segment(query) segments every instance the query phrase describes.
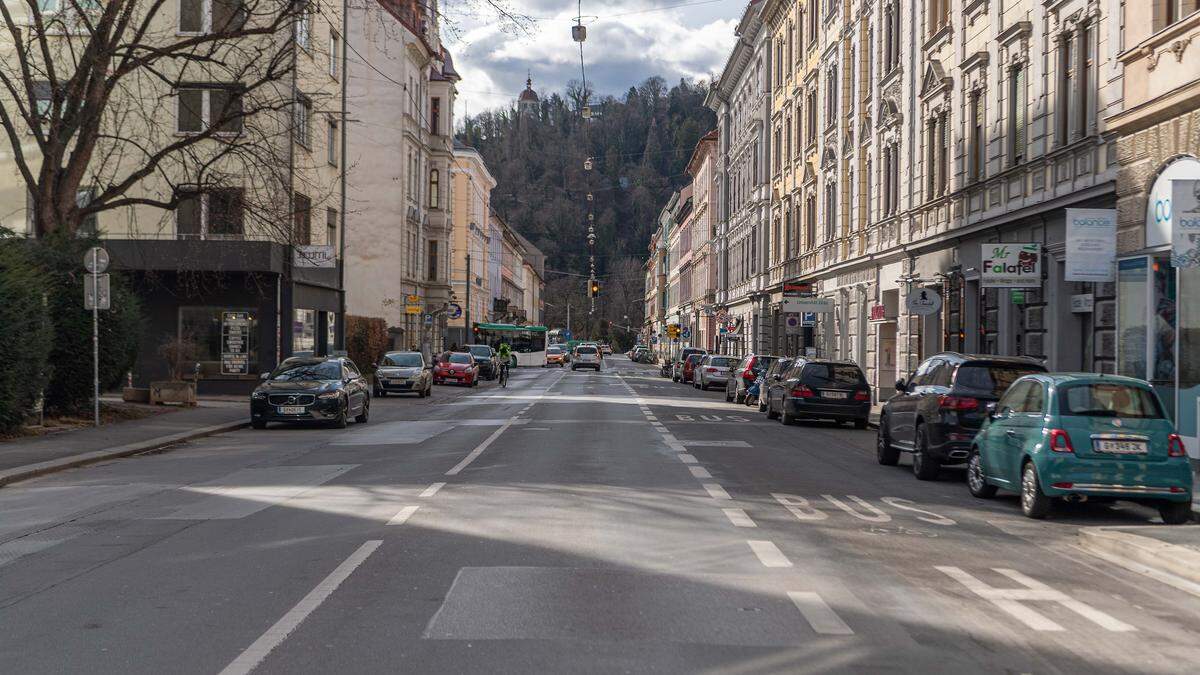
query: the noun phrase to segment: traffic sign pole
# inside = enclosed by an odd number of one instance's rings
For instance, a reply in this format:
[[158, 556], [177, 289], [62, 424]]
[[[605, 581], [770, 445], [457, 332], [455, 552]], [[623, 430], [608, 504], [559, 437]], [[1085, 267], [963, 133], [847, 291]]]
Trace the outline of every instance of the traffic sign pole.
[[99, 296], [99, 274], [100, 268], [99, 247], [92, 247], [91, 252], [91, 269], [93, 284], [93, 301], [92, 305], [93, 323], [93, 350], [94, 366], [93, 370], [94, 382], [94, 424], [96, 428], [100, 426], [99, 372], [99, 349], [98, 326]]

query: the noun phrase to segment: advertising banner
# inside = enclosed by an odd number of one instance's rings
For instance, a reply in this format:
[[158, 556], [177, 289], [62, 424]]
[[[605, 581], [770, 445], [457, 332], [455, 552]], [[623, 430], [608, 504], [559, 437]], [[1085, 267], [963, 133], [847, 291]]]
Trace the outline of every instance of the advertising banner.
[[1065, 280], [1075, 282], [1115, 282], [1117, 210], [1101, 209], [1066, 209], [1066, 257]]
[[1171, 266], [1179, 268], [1200, 267], [1200, 180], [1172, 180], [1171, 210], [1174, 214], [1172, 238]]
[[981, 284], [982, 288], [1022, 288], [1041, 287], [1041, 245], [1037, 243], [989, 243], [982, 245]]

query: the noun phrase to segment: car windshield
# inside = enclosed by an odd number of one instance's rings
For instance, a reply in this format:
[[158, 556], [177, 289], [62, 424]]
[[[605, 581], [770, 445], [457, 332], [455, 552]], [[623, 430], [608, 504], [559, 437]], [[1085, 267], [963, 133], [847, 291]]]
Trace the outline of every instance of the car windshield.
[[547, 354], [560, 354], [564, 351], [559, 347], [547, 347]]
[[449, 363], [464, 364], [471, 364], [473, 359], [470, 354], [464, 353], [452, 353], [449, 358]]
[[339, 363], [326, 361], [317, 363], [284, 363], [270, 376], [273, 381], [308, 381], [337, 380], [341, 379], [341, 369]]
[[477, 357], [481, 357], [490, 358], [492, 353], [491, 348], [485, 345], [477, 345], [469, 347], [469, 349], [471, 354]]
[[727, 368], [732, 366], [737, 362], [733, 357], [713, 357], [708, 365], [719, 367]]
[[853, 365], [815, 363], [807, 365], [803, 371], [802, 380], [807, 384], [819, 386], [829, 386], [833, 385], [846, 386], [855, 386], [866, 383], [859, 368]]
[[403, 353], [391, 353], [384, 356], [380, 363], [381, 366], [405, 367], [419, 367], [423, 365], [421, 354], [413, 352], [407, 352]]
[[1065, 386], [1059, 390], [1060, 413], [1064, 415], [1135, 418], [1162, 418], [1163, 414], [1156, 397], [1147, 389], [1122, 383], [1092, 383]]
[[703, 358], [704, 354], [693, 354], [686, 357], [686, 361], [687, 361], [693, 365], [697, 363]]
[[955, 387], [959, 389], [969, 390], [977, 395], [1000, 397], [1014, 381], [1025, 375], [1035, 373], [1046, 372], [1043, 368], [1033, 365], [1001, 364], [977, 364], [967, 363], [958, 368]]
[[580, 347], [577, 349], [577, 353], [582, 354], [592, 355], [596, 354], [596, 348], [588, 346], [589, 347]]

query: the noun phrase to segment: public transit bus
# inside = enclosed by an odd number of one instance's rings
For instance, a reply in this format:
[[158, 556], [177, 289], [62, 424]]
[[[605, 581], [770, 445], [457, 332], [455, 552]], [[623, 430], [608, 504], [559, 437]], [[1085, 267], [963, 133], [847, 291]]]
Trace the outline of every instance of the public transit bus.
[[519, 326], [511, 324], [483, 323], [475, 323], [475, 344], [487, 344], [497, 349], [502, 342], [507, 342], [511, 348], [519, 366], [532, 366], [541, 367], [545, 364], [547, 328], [543, 326]]
[[571, 341], [572, 337], [570, 331], [566, 329], [559, 328], [555, 329], [552, 329], [547, 332], [547, 345], [561, 344], [565, 344]]

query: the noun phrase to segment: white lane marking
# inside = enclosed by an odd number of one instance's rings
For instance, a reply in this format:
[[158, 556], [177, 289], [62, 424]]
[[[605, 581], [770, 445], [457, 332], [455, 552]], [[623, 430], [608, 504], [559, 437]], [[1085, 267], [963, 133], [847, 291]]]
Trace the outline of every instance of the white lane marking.
[[724, 488], [718, 484], [714, 483], [702, 483], [703, 487], [708, 493], [711, 498], [723, 500], [731, 500], [732, 498]]
[[917, 516], [917, 519], [927, 523], [948, 526], [956, 525], [956, 521], [933, 512], [911, 506], [914, 502], [906, 499], [893, 497], [882, 497], [881, 501], [898, 509], [909, 511], [916, 513], [923, 513], [930, 517], [921, 516]]
[[523, 430], [528, 431], [548, 431], [551, 429], [548, 427], [527, 427]]
[[658, 417], [651, 415], [647, 413], [645, 418], [651, 421], [658, 421]]
[[685, 445], [696, 447], [751, 447], [748, 442], [736, 440], [685, 440], [681, 442]]
[[722, 510], [732, 524], [738, 527], [757, 528], [756, 523], [747, 515], [743, 509], [737, 508], [726, 508]]
[[676, 456], [684, 463], [687, 464], [694, 464], [698, 462], [697, 458], [690, 454], [686, 453], [681, 453]]
[[432, 484], [419, 494], [419, 497], [425, 498], [434, 496], [440, 489], [447, 484], [444, 482], [438, 482]]
[[678, 439], [672, 434], [668, 433], [663, 433], [663, 439], [669, 443], [678, 443]]
[[510, 420], [509, 422], [499, 427], [486, 439], [462, 460], [445, 474], [449, 476], [456, 475], [475, 460], [479, 456], [506, 430], [511, 426], [514, 420]]
[[702, 467], [698, 466], [688, 466], [689, 470], [693, 477], [705, 479], [713, 477], [708, 470]]
[[1061, 625], [1021, 603], [1034, 601], [1053, 602], [1073, 611], [1103, 628], [1112, 632], [1136, 632], [1136, 627], [1132, 626], [1023, 574], [1015, 570], [1006, 568], [991, 568], [996, 572], [1021, 584], [1023, 588], [995, 588], [957, 567], [947, 566], [934, 566], [940, 571], [958, 581], [969, 590], [992, 603], [1033, 630], [1055, 632], [1065, 630]]
[[746, 542], [765, 567], [776, 568], [785, 568], [792, 567], [792, 563], [772, 541], [766, 540], [749, 540]]
[[404, 525], [408, 520], [420, 507], [415, 505], [411, 505], [403, 508], [394, 516], [389, 520], [388, 525]]
[[812, 592], [788, 591], [788, 595], [814, 631], [819, 634], [826, 635], [852, 635], [855, 633], [822, 598], [818, 593]]
[[878, 523], [889, 522], [893, 519], [887, 514], [868, 502], [854, 495], [847, 495], [848, 499], [855, 502], [864, 509], [873, 513], [874, 515], [861, 513], [846, 504], [839, 499], [831, 495], [821, 495], [824, 499], [846, 512], [861, 520]]
[[316, 609], [337, 589], [340, 584], [382, 544], [382, 540], [372, 540], [364, 543], [253, 643], [221, 671], [220, 675], [244, 675], [249, 673], [275, 648], [280, 644]]
[[810, 506], [809, 501], [805, 498], [800, 496], [781, 493], [771, 493], [771, 496], [791, 513], [801, 521], [824, 520], [828, 518], [827, 514], [820, 510]]

